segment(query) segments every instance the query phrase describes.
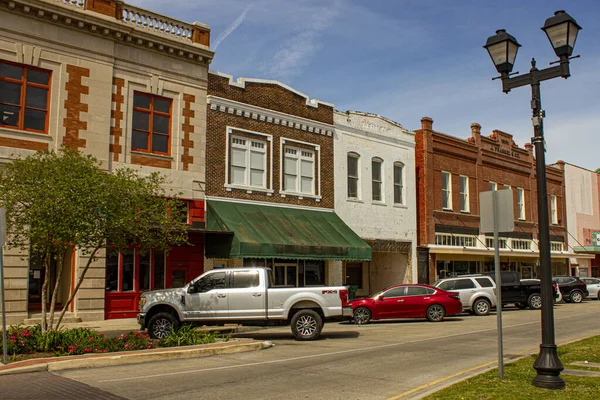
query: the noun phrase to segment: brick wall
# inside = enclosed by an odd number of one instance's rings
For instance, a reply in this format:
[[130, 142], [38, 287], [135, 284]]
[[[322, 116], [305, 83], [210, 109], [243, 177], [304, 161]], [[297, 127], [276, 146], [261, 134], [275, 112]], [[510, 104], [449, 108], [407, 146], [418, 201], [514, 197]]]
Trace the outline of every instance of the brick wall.
[[208, 81], [208, 94], [214, 96], [230, 99], [239, 102], [256, 106], [329, 124], [333, 124], [333, 108], [326, 105], [320, 104], [316, 107], [306, 105], [306, 98], [279, 85], [262, 83], [246, 82], [245, 88], [236, 87], [229, 84], [229, 78], [210, 73]]
[[[207, 112], [206, 176], [206, 195], [307, 206], [333, 208], [334, 200], [333, 137], [266, 122], [212, 109], [208, 105]], [[227, 132], [227, 126], [272, 135], [273, 163], [273, 194], [254, 191], [248, 194], [246, 190], [236, 189], [228, 191], [225, 187]], [[276, 84], [255, 84], [247, 83], [246, 89], [230, 86], [228, 79], [209, 73], [209, 95], [222, 97], [309, 119], [320, 122], [333, 123], [333, 107], [321, 105], [317, 108], [306, 105], [306, 99]], [[320, 156], [320, 177], [315, 173], [316, 180], [320, 182], [321, 201], [305, 197], [301, 199], [292, 195], [280, 196], [280, 138], [300, 141], [320, 146], [320, 154], [315, 151], [315, 157]], [[270, 164], [266, 168], [268, 178]], [[266, 159], [270, 162], [270, 153]], [[296, 143], [289, 144], [298, 147]]]
[[[490, 182], [496, 182], [499, 190], [510, 184], [514, 192], [515, 218], [518, 211], [516, 188], [523, 188], [525, 195], [525, 221], [515, 221], [515, 232], [528, 234], [537, 239], [537, 187], [535, 172], [535, 161], [531, 147], [519, 148], [514, 142], [510, 134], [494, 130], [490, 136], [481, 136], [479, 124], [471, 124], [471, 138], [463, 140], [433, 130], [432, 120], [426, 117], [422, 121], [422, 129], [416, 131], [416, 161], [418, 185], [418, 230], [419, 244], [435, 244], [435, 227], [440, 225], [464, 229], [479, 229], [479, 192], [488, 191]], [[566, 231], [564, 184], [564, 172], [558, 167], [547, 167], [548, 203], [551, 195], [557, 195], [559, 223], [551, 227], [551, 235], [565, 237]], [[442, 171], [451, 172], [452, 198], [452, 211], [442, 210]], [[460, 212], [460, 175], [469, 176], [469, 212]]]
[[113, 92], [112, 96], [113, 108], [111, 111], [111, 117], [113, 120], [113, 125], [110, 132], [112, 139], [110, 146], [110, 151], [113, 155], [114, 161], [119, 161], [119, 156], [124, 152], [121, 143], [121, 139], [123, 136], [123, 119], [124, 117], [123, 106], [125, 98], [123, 93], [123, 89], [125, 85], [125, 80], [121, 78], [113, 77]]
[[89, 77], [91, 73], [89, 69], [73, 65], [67, 65], [66, 68], [68, 75], [68, 80], [65, 85], [67, 93], [67, 98], [65, 99], [64, 106], [66, 110], [66, 117], [64, 118], [63, 125], [65, 128], [65, 136], [62, 142], [67, 146], [77, 149], [86, 147], [86, 140], [79, 138], [80, 130], [87, 130], [87, 122], [80, 119], [80, 112], [88, 112], [88, 105], [82, 101], [81, 96], [89, 94], [89, 87], [83, 83], [83, 77]]

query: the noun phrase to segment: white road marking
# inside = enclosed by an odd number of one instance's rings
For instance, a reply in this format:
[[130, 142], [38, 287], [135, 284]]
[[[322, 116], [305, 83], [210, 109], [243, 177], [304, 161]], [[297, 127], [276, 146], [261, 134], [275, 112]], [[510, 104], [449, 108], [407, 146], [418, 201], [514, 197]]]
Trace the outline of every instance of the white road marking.
[[[198, 373], [212, 371], [231, 369], [288, 362], [344, 354], [368, 351], [428, 341], [448, 338], [492, 331], [496, 331], [496, 328], [490, 328], [476, 331], [462, 332], [454, 334], [423, 339], [405, 342], [380, 345], [356, 349], [351, 349], [326, 353], [303, 356], [267, 361], [226, 366], [175, 372], [121, 378], [104, 380], [97, 381], [101, 383], [127, 381], [154, 378], [184, 374]], [[540, 324], [540, 321], [535, 321], [524, 323], [504, 326], [503, 329], [534, 324]], [[582, 313], [578, 314], [574, 314], [564, 317], [554, 319], [561, 320], [586, 315], [591, 313]]]

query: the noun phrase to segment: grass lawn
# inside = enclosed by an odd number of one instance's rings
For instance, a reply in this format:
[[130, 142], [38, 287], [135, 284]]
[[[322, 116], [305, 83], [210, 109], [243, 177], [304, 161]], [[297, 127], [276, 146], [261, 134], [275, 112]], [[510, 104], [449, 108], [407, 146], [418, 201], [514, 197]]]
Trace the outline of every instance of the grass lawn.
[[[495, 369], [457, 384], [426, 397], [427, 400], [438, 399], [508, 399], [512, 400], [521, 399], [560, 399], [595, 400], [600, 399], [600, 377], [583, 377], [567, 375], [561, 375], [566, 382], [566, 390], [550, 390], [537, 388], [531, 385], [531, 381], [537, 375], [532, 366], [537, 356], [528, 357], [513, 363], [505, 365], [504, 380], [499, 380], [497, 370]], [[580, 369], [600, 372], [600, 369], [574, 366], [569, 363], [577, 361], [586, 361], [600, 364], [600, 336], [591, 338], [565, 345], [559, 347], [559, 356], [565, 369]]]

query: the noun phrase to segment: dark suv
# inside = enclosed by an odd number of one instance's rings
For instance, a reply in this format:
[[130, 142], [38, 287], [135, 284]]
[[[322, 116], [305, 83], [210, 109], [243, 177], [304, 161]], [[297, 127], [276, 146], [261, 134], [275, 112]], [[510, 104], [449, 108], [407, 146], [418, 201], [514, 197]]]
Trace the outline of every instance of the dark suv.
[[562, 294], [564, 301], [569, 302], [578, 303], [582, 302], [584, 298], [588, 296], [588, 292], [586, 283], [581, 280], [577, 277], [569, 276], [557, 276], [552, 278], [554, 282], [556, 282]]

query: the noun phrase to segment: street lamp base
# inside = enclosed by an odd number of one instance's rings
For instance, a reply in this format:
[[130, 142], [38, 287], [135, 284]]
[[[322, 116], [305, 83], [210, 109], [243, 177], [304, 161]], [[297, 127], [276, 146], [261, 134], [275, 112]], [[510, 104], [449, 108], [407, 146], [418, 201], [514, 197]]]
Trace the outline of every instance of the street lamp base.
[[534, 363], [533, 368], [538, 372], [537, 376], [533, 379], [532, 384], [534, 386], [547, 389], [566, 389], [566, 384], [560, 375], [560, 373], [564, 368], [557, 354], [557, 345], [551, 345], [541, 344], [539, 356]]

